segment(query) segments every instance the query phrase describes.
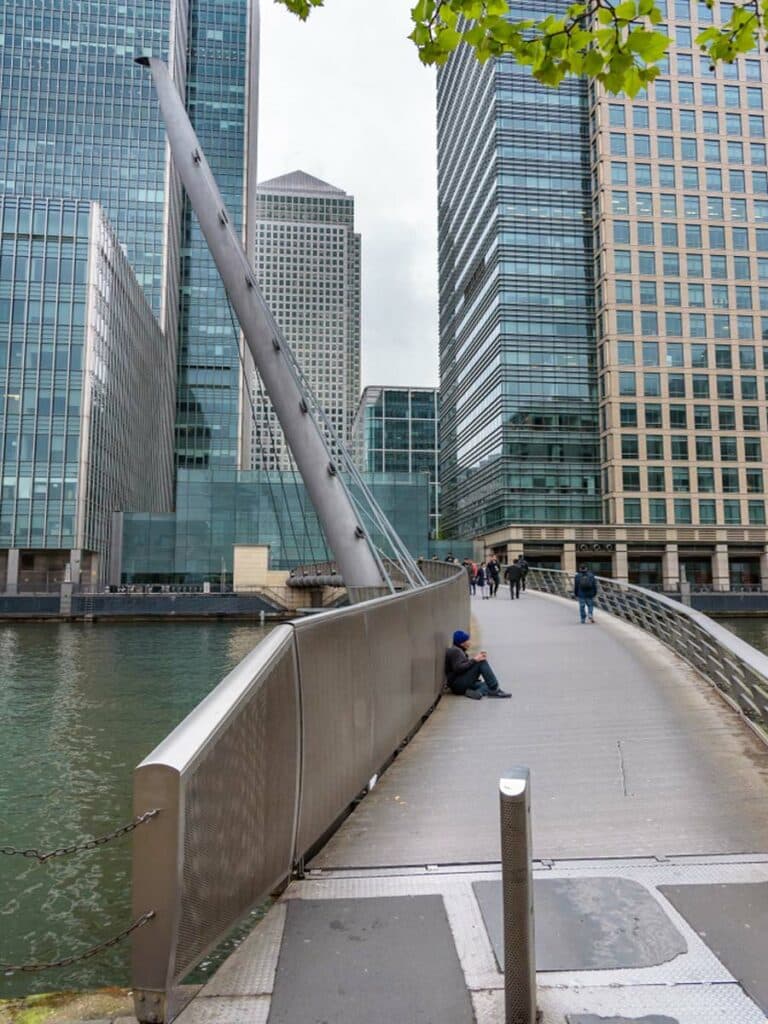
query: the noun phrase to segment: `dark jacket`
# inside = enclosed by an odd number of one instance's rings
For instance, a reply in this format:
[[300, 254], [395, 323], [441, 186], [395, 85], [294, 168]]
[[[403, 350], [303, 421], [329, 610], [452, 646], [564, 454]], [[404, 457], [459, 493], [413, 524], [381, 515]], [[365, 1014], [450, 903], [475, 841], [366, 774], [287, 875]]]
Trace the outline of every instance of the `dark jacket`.
[[484, 586], [486, 582], [486, 575], [485, 570], [483, 566], [479, 566], [477, 572], [476, 578], [476, 583], [480, 586]]
[[587, 598], [596, 596], [598, 588], [597, 580], [595, 576], [590, 570], [586, 572], [578, 572], [574, 580], [574, 596]]
[[521, 557], [517, 562], [520, 567], [522, 571], [523, 576], [526, 576], [529, 570], [529, 564], [525, 558]]
[[489, 561], [486, 566], [486, 571], [488, 575], [494, 582], [498, 582], [500, 578], [500, 569], [498, 563], [494, 561]]
[[523, 571], [520, 565], [516, 562], [506, 568], [504, 575], [505, 580], [511, 583], [518, 582], [522, 579]]
[[448, 684], [450, 684], [459, 676], [471, 668], [474, 662], [461, 647], [454, 645], [447, 649], [445, 657], [445, 673]]

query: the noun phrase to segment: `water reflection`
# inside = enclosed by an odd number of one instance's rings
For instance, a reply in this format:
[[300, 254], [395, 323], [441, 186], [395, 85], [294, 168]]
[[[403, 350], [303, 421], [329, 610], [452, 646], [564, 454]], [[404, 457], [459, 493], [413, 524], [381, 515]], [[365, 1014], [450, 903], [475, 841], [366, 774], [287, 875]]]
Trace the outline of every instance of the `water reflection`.
[[725, 627], [763, 653], [768, 654], [768, 617], [762, 617], [752, 618], [722, 618], [718, 617], [716, 621], [721, 625]]
[[[255, 625], [212, 623], [54, 624], [0, 624], [0, 845], [49, 849], [109, 830], [131, 818], [131, 770], [268, 631]], [[122, 930], [130, 920], [129, 879], [130, 838], [125, 838], [97, 851], [38, 864], [25, 858], [0, 856], [0, 963], [50, 959], [76, 952]], [[127, 944], [78, 967], [31, 976], [0, 977], [0, 997], [36, 991], [127, 983]]]

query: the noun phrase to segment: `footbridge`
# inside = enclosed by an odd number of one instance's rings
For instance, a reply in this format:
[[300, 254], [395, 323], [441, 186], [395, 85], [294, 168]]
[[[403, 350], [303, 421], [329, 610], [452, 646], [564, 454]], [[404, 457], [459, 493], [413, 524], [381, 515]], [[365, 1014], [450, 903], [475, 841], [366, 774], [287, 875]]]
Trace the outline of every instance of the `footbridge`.
[[[581, 626], [565, 574], [533, 569], [521, 600], [469, 598], [463, 570], [429, 563], [430, 586], [277, 628], [136, 771], [136, 812], [162, 809], [135, 837], [134, 911], [157, 916], [134, 935], [134, 979], [138, 1019], [279, 1024], [416, 1021], [491, 1024], [530, 1018], [505, 1014], [499, 782], [514, 764], [530, 769], [537, 1003], [546, 1024], [641, 1021], [645, 1024], [762, 1024], [768, 1010], [768, 751], [768, 659], [701, 614], [636, 587], [602, 581], [595, 624]], [[486, 649], [511, 701], [471, 701], [441, 693], [441, 655], [453, 629], [470, 624], [473, 640]], [[190, 972], [232, 925], [259, 904], [265, 917], [203, 987], [188, 984]]]
[[[579, 626], [563, 574], [533, 570], [523, 599], [470, 602], [466, 574], [456, 564], [416, 563], [371, 496], [308, 386], [264, 298], [168, 71], [154, 58], [140, 58], [153, 75], [178, 173], [226, 287], [229, 301], [321, 523], [351, 606], [276, 628], [136, 770], [133, 889], [133, 981], [138, 1021], [205, 1024], [535, 1024], [538, 1008], [547, 1024], [641, 1021], [645, 1024], [760, 1024], [768, 1010], [768, 779], [768, 660], [691, 609], [631, 586], [603, 581], [596, 625]], [[512, 701], [441, 697], [444, 650], [454, 629], [467, 627], [490, 653]], [[264, 918], [202, 988], [195, 970], [255, 907]]]

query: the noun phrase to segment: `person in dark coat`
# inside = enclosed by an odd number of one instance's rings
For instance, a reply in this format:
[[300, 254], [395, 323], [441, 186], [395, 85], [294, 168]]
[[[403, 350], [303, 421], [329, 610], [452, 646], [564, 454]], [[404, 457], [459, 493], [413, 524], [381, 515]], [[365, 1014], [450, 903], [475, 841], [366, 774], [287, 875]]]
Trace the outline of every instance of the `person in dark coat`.
[[589, 623], [594, 624], [594, 601], [598, 588], [597, 579], [587, 566], [582, 565], [574, 580], [574, 595], [578, 600], [581, 625], [586, 623], [587, 615]]
[[504, 574], [505, 580], [509, 583], [510, 589], [510, 599], [520, 598], [520, 588], [523, 573], [518, 561], [515, 561], [507, 567]]
[[461, 629], [453, 633], [453, 645], [446, 651], [445, 662], [445, 671], [447, 684], [453, 693], [477, 700], [485, 696], [495, 698], [508, 698], [512, 695], [500, 689], [498, 681], [488, 661], [486, 652], [483, 651], [471, 658], [467, 653], [470, 643], [470, 635]]
[[525, 558], [524, 554], [522, 554], [518, 557], [517, 562], [520, 566], [522, 574], [521, 577], [521, 587], [522, 591], [526, 591], [526, 580], [529, 569], [529, 564]]
[[500, 568], [497, 560], [495, 556], [491, 556], [486, 565], [486, 572], [488, 580], [490, 592], [490, 597], [495, 597], [497, 593], [500, 581]]
[[485, 566], [481, 564], [477, 567], [476, 585], [483, 600], [487, 598], [486, 587], [487, 582]]

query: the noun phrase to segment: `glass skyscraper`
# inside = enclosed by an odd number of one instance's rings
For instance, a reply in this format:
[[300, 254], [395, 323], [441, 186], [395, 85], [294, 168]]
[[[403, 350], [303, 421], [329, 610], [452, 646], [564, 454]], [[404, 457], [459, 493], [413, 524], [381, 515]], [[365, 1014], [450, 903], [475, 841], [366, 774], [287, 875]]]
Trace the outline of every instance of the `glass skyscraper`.
[[[244, 435], [243, 396], [237, 332], [233, 329], [222, 284], [168, 158], [165, 134], [149, 74], [132, 60], [137, 55], [155, 55], [167, 61], [199, 134], [229, 208], [251, 252], [257, 84], [258, 0], [143, 0], [127, 5], [97, 0], [64, 0], [54, 7], [32, 0], [0, 6], [0, 196], [99, 202], [164, 334], [167, 358], [176, 369], [176, 466], [206, 468], [216, 465], [238, 468]], [[152, 449], [163, 464], [174, 447], [173, 424], [158, 416]], [[162, 491], [166, 507], [173, 507], [172, 494]], [[0, 422], [3, 439], [9, 426]]]
[[[730, 13], [731, 4], [671, 0], [660, 4], [676, 42], [658, 80], [634, 101], [608, 96], [594, 83], [573, 82], [555, 92], [536, 86], [525, 71], [509, 70], [503, 60], [479, 70], [462, 54], [440, 71], [438, 89], [442, 389], [444, 520], [456, 533], [479, 536], [500, 553], [525, 547], [533, 561], [573, 568], [579, 552], [616, 577], [675, 590], [681, 580], [721, 589], [768, 584], [765, 469], [768, 348], [768, 141], [764, 111], [768, 58], [758, 52], [714, 70], [693, 44], [698, 32]], [[557, 9], [553, 0], [513, 5], [515, 17]]]
[[438, 538], [440, 529], [439, 482], [438, 391], [433, 388], [388, 387], [368, 386], [363, 391], [352, 428], [351, 447], [358, 468], [367, 473], [395, 473], [428, 474], [430, 487], [430, 535]]
[[133, 62], [135, 55], [157, 55], [168, 62], [230, 211], [253, 252], [253, 225], [245, 226], [254, 202], [257, 99], [258, 0], [143, 0], [127, 5], [107, 1], [64, 0], [55, 7], [30, 0], [0, 7], [0, 194], [32, 195], [100, 201], [178, 359], [176, 460], [181, 467], [238, 466], [242, 433], [239, 343], [229, 316], [224, 289], [191, 210], [169, 168], [163, 127], [149, 74]]
[[[586, 83], [569, 80], [557, 91], [538, 86], [526, 71], [503, 59], [480, 66], [466, 50], [457, 54], [438, 74], [438, 181], [439, 213], [442, 523], [449, 536], [468, 536], [493, 530], [507, 523], [580, 523], [600, 520], [597, 391], [589, 149], [589, 109]], [[512, 16], [533, 16], [553, 9], [553, 0], [528, 0], [525, 5], [513, 5]]]
[[97, 583], [107, 577], [112, 514], [115, 509], [168, 509], [173, 499], [173, 470], [170, 445], [158, 446], [157, 438], [171, 438], [175, 385], [174, 360], [138, 282], [99, 205], [73, 200], [13, 197], [0, 197], [0, 414], [3, 441], [0, 454], [0, 576], [11, 590], [20, 586], [31, 589], [60, 580], [68, 563], [73, 580]]

